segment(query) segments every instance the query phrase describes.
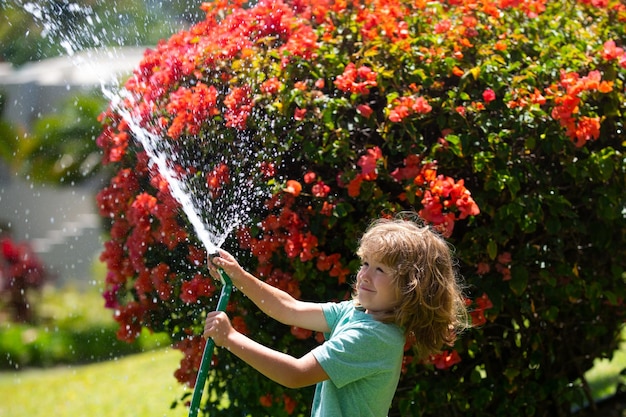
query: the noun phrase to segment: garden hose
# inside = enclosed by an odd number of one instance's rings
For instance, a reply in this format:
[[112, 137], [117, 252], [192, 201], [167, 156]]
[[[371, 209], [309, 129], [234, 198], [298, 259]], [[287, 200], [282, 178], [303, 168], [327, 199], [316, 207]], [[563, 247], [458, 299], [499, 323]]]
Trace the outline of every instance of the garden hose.
[[[197, 377], [188, 416], [191, 417], [196, 417], [198, 413], [200, 405], [200, 401], [203, 393], [206, 380], [209, 372], [215, 343], [213, 339], [209, 337], [204, 349], [199, 371]], [[218, 302], [217, 311], [225, 312], [233, 287], [232, 282], [226, 273], [220, 268], [218, 270], [223, 285]]]

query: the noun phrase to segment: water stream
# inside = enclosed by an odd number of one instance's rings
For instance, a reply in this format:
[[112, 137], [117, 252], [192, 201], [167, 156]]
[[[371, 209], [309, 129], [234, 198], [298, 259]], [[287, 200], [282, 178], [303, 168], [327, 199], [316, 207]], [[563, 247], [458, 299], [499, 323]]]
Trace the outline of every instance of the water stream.
[[[222, 144], [222, 138], [207, 138], [200, 144], [191, 140], [185, 143], [169, 141], [143, 127], [121, 102], [134, 99], [121, 87], [120, 79], [102, 79], [100, 88], [118, 114], [124, 118], [130, 127], [134, 137], [141, 145], [160, 174], [168, 183], [172, 196], [177, 200], [198, 237], [209, 253], [215, 253], [234, 229], [248, 220], [250, 214], [269, 193], [254, 184], [260, 183], [253, 178], [259, 167], [253, 167], [248, 159], [258, 160], [252, 149], [247, 146], [251, 139], [244, 132], [230, 139], [231, 146]], [[120, 13], [119, 23], [112, 27], [103, 24], [104, 20], [92, 6], [70, 1], [62, 4], [51, 0], [34, 1], [14, 0], [8, 6], [21, 8], [31, 14], [42, 30], [41, 36], [59, 45], [67, 56], [72, 58], [75, 65], [90, 66], [81, 52], [91, 47], [123, 45], [124, 40], [123, 34], [129, 32]], [[205, 176], [219, 165], [229, 167], [229, 179], [218, 195], [208, 188]], [[71, 23], [61, 21], [58, 17], [61, 11], [69, 12]], [[107, 13], [118, 13], [116, 4], [112, 4]], [[180, 29], [172, 27], [172, 33]], [[115, 48], [111, 58], [115, 60]], [[213, 143], [207, 149], [206, 142]]]

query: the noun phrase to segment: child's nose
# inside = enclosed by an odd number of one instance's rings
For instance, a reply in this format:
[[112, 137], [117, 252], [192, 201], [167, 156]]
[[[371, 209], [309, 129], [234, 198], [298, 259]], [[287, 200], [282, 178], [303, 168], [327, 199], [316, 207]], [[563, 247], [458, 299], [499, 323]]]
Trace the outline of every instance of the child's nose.
[[361, 278], [362, 280], [370, 282], [370, 278], [369, 270], [363, 272]]

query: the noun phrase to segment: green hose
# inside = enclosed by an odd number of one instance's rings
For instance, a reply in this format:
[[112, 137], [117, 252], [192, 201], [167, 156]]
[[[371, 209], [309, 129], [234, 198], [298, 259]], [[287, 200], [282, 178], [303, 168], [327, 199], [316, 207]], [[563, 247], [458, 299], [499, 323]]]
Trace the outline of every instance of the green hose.
[[[196, 417], [198, 414], [201, 399], [208, 374], [210, 369], [214, 346], [215, 344], [213, 339], [209, 338], [205, 346], [193, 394], [188, 417]], [[225, 312], [233, 287], [232, 282], [226, 273], [221, 269], [219, 269], [221, 280], [223, 285], [217, 307], [217, 311]]]

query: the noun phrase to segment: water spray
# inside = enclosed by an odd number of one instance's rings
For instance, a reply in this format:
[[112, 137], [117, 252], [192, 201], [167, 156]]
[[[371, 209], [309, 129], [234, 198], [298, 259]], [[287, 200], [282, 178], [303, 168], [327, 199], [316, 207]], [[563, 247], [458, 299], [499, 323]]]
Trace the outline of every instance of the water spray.
[[[197, 377], [188, 416], [191, 417], [196, 417], [198, 413], [203, 392], [210, 368], [215, 344], [213, 339], [209, 338], [206, 343], [201, 361], [200, 368]], [[223, 269], [218, 268], [220, 279], [223, 285], [217, 305], [217, 311], [225, 312], [226, 310], [233, 287], [232, 282]], [[209, 255], [210, 256], [217, 256], [217, 253]]]

